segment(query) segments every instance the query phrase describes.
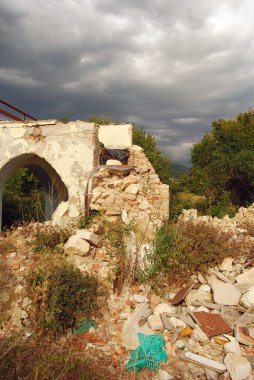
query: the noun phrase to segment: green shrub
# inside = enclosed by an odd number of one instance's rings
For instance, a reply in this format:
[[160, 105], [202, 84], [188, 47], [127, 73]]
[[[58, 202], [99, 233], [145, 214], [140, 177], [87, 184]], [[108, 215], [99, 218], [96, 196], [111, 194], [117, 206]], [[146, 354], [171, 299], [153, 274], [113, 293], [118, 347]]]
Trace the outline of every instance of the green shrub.
[[56, 250], [58, 246], [58, 245], [66, 243], [66, 242], [72, 234], [72, 228], [69, 226], [62, 227], [58, 226], [48, 225], [42, 225], [44, 226], [39, 226], [36, 230], [34, 235], [35, 237], [35, 244], [34, 249], [36, 252], [40, 252], [47, 249], [52, 250]]
[[169, 284], [188, 282], [189, 276], [199, 271], [205, 272], [208, 268], [216, 265], [222, 261], [225, 257], [232, 256], [236, 256], [240, 254], [240, 244], [230, 238], [233, 237], [228, 233], [221, 232], [209, 225], [202, 223], [195, 224], [189, 223], [184, 224], [175, 224], [163, 225], [159, 230], [154, 244], [154, 248], [147, 258], [150, 266], [144, 271], [138, 274], [142, 281], [151, 281], [154, 285], [166, 283]]
[[74, 326], [79, 316], [83, 318], [88, 318], [97, 307], [98, 287], [98, 283], [97, 279], [87, 274], [82, 274], [81, 271], [70, 264], [64, 262], [59, 264], [48, 267], [40, 267], [28, 276], [28, 284], [34, 295], [36, 310], [36, 317], [39, 329], [43, 331], [50, 329], [60, 333], [66, 329]]

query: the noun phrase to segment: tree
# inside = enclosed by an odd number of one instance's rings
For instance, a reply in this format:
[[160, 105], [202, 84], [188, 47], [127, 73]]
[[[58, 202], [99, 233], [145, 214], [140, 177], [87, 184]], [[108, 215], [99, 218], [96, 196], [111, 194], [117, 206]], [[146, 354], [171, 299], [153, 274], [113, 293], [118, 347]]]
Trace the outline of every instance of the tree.
[[133, 144], [137, 145], [143, 148], [146, 155], [149, 160], [153, 166], [155, 170], [161, 181], [166, 184], [170, 184], [172, 179], [172, 164], [170, 159], [158, 148], [156, 138], [152, 135], [145, 132], [143, 128], [134, 127], [133, 134]]
[[205, 134], [201, 141], [194, 145], [191, 153], [192, 169], [192, 190], [198, 193], [202, 193], [206, 196], [210, 206], [217, 204], [222, 198], [226, 199], [226, 194], [228, 194], [230, 202], [235, 206], [248, 205], [254, 201], [254, 110], [251, 109], [244, 113], [240, 113], [236, 118], [228, 120], [221, 119], [212, 122], [212, 131]]

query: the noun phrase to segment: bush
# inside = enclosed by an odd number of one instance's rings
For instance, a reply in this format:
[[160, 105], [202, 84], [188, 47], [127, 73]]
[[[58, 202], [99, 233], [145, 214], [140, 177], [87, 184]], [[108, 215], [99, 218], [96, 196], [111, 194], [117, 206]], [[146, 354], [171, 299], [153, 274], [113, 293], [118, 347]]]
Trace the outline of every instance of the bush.
[[28, 277], [28, 284], [34, 295], [36, 310], [36, 317], [39, 329], [43, 331], [51, 329], [57, 332], [62, 332], [67, 328], [74, 327], [79, 316], [83, 318], [88, 318], [97, 307], [98, 287], [98, 283], [97, 279], [87, 274], [82, 274], [79, 269], [67, 263], [61, 263], [49, 268], [38, 267], [36, 271], [32, 272]]
[[221, 232], [209, 225], [202, 223], [194, 224], [189, 223], [185, 224], [171, 224], [162, 226], [158, 232], [154, 244], [154, 249], [147, 257], [150, 267], [148, 268], [139, 275], [142, 281], [151, 281], [154, 285], [163, 283], [172, 284], [188, 282], [189, 276], [199, 271], [204, 272], [210, 267], [217, 265], [226, 257], [239, 255], [240, 251], [240, 244], [231, 239], [232, 236], [228, 233]]
[[49, 225], [48, 226], [44, 225], [45, 226], [40, 226], [36, 229], [35, 234], [35, 244], [34, 249], [36, 252], [40, 252], [47, 249], [54, 250], [56, 250], [60, 244], [65, 244], [71, 235], [72, 233], [72, 229], [70, 226], [66, 227], [64, 227]]

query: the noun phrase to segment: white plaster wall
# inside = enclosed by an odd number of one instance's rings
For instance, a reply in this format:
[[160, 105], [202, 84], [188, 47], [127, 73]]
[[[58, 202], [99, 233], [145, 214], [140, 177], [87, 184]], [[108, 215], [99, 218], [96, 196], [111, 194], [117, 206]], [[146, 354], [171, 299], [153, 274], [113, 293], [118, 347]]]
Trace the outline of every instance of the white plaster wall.
[[105, 147], [112, 148], [128, 148], [132, 146], [132, 140], [133, 126], [130, 124], [120, 124], [118, 125], [112, 124], [108, 125], [100, 125], [99, 128], [99, 141], [103, 143]]
[[[94, 166], [98, 164], [98, 127], [93, 123], [88, 123], [80, 121], [72, 122], [65, 124], [53, 120], [48, 121], [26, 122], [0, 122], [0, 194], [3, 185], [18, 167], [17, 166], [18, 159], [6, 170], [3, 169], [10, 160], [25, 154], [34, 154], [46, 160], [59, 175], [66, 186], [69, 194], [69, 200], [68, 215], [71, 217], [76, 217], [84, 207], [84, 197], [85, 189], [88, 177]], [[32, 164], [31, 159], [28, 163]]]

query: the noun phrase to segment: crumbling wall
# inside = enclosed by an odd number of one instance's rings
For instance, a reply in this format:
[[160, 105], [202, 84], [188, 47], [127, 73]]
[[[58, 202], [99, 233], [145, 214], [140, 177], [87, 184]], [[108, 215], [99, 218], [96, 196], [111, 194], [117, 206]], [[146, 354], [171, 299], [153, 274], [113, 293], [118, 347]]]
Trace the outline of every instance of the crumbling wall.
[[145, 240], [152, 236], [157, 227], [164, 221], [168, 219], [169, 213], [169, 186], [161, 183], [160, 180], [153, 167], [147, 158], [142, 148], [137, 146], [130, 147], [130, 155], [128, 164], [133, 167], [129, 174], [125, 176], [121, 176], [106, 168], [101, 169], [94, 178], [90, 208], [99, 211], [109, 217], [122, 216], [123, 220], [127, 223], [131, 222], [135, 223], [135, 233], [139, 232]]

